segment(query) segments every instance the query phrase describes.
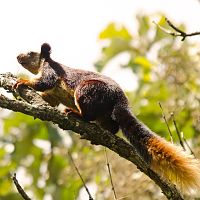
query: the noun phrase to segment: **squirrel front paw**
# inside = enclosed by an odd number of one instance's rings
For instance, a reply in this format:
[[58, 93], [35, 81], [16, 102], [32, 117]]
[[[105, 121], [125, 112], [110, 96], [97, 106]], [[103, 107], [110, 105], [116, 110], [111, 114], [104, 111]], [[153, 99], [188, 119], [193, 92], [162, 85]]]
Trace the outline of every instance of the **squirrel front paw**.
[[19, 86], [24, 85], [30, 86], [29, 85], [29, 80], [25, 79], [18, 79], [14, 85], [13, 84], [13, 89], [16, 90], [17, 90]]

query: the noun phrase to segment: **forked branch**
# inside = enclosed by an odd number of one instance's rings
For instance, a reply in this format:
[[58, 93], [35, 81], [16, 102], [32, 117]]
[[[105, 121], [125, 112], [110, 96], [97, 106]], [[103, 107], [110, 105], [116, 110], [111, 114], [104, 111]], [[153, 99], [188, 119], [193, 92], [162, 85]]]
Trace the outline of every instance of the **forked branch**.
[[172, 23], [169, 19], [165, 18], [165, 19], [167, 23], [174, 31], [172, 31], [163, 27], [157, 23], [156, 22], [152, 22], [155, 24], [164, 32], [171, 35], [175, 37], [182, 37], [181, 41], [183, 41], [187, 38], [185, 37], [197, 36], [195, 35], [200, 35], [200, 34], [199, 30], [198, 32], [187, 33], [181, 30]]

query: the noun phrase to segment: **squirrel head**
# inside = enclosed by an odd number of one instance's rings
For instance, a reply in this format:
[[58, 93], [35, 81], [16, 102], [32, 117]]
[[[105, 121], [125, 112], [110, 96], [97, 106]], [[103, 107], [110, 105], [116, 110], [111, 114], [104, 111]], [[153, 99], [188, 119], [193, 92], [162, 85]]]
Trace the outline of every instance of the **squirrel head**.
[[51, 46], [47, 43], [43, 43], [41, 46], [41, 50], [40, 54], [41, 58], [44, 58], [45, 60], [50, 58], [51, 50]]

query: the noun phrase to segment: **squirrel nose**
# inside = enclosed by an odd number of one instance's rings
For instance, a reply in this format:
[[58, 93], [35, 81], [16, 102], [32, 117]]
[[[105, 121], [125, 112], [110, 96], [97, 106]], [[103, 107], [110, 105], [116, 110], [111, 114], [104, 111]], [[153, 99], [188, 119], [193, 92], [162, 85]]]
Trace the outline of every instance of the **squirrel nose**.
[[20, 54], [17, 56], [17, 60], [19, 60], [22, 56], [22, 54]]
[[21, 62], [21, 58], [24, 56], [21, 54], [17, 56], [17, 59], [20, 64]]
[[24, 57], [24, 54], [19, 54], [17, 57], [18, 60]]

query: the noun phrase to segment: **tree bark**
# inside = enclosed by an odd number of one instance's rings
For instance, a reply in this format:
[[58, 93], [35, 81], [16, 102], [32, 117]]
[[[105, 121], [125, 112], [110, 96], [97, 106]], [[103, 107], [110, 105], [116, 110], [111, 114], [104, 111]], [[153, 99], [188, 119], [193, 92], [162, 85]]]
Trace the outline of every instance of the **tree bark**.
[[136, 165], [138, 169], [144, 173], [152, 179], [161, 189], [163, 193], [168, 199], [172, 200], [183, 200], [181, 195], [174, 185], [168, 182], [161, 179], [158, 174], [151, 170], [150, 166], [147, 165], [140, 157], [137, 153], [135, 148], [123, 139], [106, 131], [102, 129], [94, 123], [87, 122], [75, 117], [74, 115], [70, 114], [67, 115], [50, 106], [43, 100], [39, 94], [32, 89], [25, 86], [19, 87], [18, 92], [14, 91], [13, 86], [16, 82], [17, 78], [10, 73], [0, 74], [0, 87], [4, 88], [8, 92], [12, 93], [16, 97], [18, 96], [22, 97], [22, 100], [15, 99], [11, 99], [1, 94], [0, 95], [0, 107], [11, 110], [16, 112], [20, 112], [40, 119], [44, 121], [50, 121], [58, 125], [61, 129], [66, 130], [71, 130], [79, 134], [81, 138], [89, 140], [93, 144], [97, 145], [101, 145], [108, 148], [118, 154], [122, 157]]

